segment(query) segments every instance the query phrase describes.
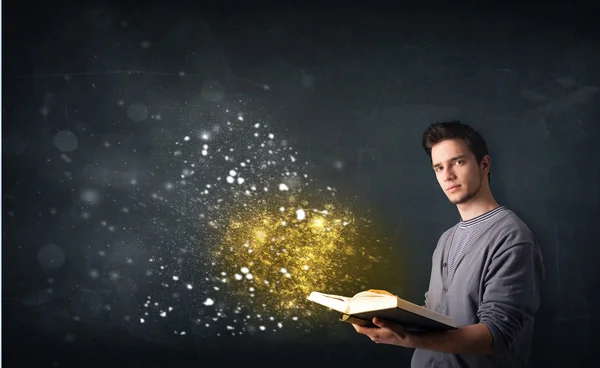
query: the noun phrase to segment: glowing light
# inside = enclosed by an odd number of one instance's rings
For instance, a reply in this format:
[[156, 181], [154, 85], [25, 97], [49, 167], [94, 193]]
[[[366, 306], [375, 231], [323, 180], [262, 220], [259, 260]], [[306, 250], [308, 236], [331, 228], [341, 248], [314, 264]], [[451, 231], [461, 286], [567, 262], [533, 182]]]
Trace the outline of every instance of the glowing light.
[[[278, 198], [265, 193], [263, 198], [251, 202], [252, 206], [243, 206], [247, 202], [233, 201], [225, 210], [229, 214], [223, 241], [215, 252], [215, 257], [223, 272], [234, 274], [236, 282], [229, 284], [227, 304], [244, 303], [251, 297], [255, 305], [267, 305], [265, 311], [285, 318], [301, 314], [310, 315], [311, 305], [305, 301], [311, 291], [331, 291], [335, 287], [346, 287], [355, 292], [364, 284], [366, 278], [364, 270], [379, 261], [378, 257], [370, 254], [358, 235], [359, 226], [367, 227], [366, 223], [359, 221], [349, 210], [329, 204], [322, 206], [320, 210], [309, 211], [293, 208], [288, 209], [276, 203]], [[295, 202], [309, 208], [307, 201], [300, 201], [294, 192], [293, 196], [279, 199]]]

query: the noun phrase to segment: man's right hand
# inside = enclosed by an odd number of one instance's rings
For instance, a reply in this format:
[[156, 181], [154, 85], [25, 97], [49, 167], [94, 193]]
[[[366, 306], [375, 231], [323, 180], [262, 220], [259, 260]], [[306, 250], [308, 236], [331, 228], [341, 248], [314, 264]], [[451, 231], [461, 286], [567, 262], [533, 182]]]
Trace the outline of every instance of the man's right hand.
[[383, 290], [373, 289], [369, 289], [368, 292], [372, 292], [374, 293], [386, 295], [395, 296], [395, 295], [387, 291]]

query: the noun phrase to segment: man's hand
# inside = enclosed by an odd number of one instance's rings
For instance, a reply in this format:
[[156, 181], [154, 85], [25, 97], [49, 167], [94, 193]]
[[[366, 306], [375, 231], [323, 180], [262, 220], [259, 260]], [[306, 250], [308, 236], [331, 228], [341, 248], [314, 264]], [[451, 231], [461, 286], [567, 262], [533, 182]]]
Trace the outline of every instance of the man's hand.
[[386, 295], [395, 296], [395, 295], [389, 292], [384, 290], [374, 289], [369, 289], [368, 292], [371, 292], [379, 294]]
[[359, 333], [366, 335], [375, 343], [396, 345], [408, 348], [412, 348], [423, 349], [447, 353], [462, 354], [493, 354], [492, 348], [493, 338], [489, 329], [485, 324], [481, 323], [460, 327], [454, 330], [444, 331], [418, 332], [408, 332], [401, 325], [391, 321], [380, 318], [374, 318], [373, 323], [378, 327], [363, 327], [353, 324], [355, 330]]
[[399, 324], [377, 317], [371, 321], [378, 327], [363, 327], [353, 324], [353, 326], [357, 332], [366, 335], [375, 343], [395, 345], [406, 347], [412, 347], [410, 339], [411, 335]]

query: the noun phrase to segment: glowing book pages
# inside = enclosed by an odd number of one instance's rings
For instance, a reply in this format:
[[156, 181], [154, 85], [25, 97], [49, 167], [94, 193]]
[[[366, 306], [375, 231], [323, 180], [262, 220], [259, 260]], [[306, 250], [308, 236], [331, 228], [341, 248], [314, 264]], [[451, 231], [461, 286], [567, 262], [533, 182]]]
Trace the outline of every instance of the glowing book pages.
[[425, 331], [446, 330], [455, 329], [456, 325], [451, 317], [443, 315], [428, 309], [406, 301], [394, 295], [387, 295], [366, 291], [357, 294], [352, 297], [347, 297], [316, 292], [312, 292], [307, 299], [341, 313], [340, 320], [351, 323], [364, 326], [374, 326], [371, 321], [375, 317], [379, 317], [397, 322], [410, 331]]

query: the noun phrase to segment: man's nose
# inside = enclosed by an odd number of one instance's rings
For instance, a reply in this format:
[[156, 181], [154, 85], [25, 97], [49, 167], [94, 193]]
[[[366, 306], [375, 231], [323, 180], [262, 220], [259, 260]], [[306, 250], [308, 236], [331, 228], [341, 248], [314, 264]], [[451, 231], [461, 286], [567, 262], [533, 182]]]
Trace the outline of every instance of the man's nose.
[[444, 174], [445, 178], [445, 181], [450, 181], [454, 180], [455, 176], [452, 170], [451, 169], [447, 169]]

